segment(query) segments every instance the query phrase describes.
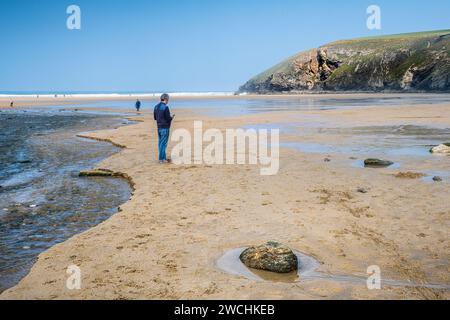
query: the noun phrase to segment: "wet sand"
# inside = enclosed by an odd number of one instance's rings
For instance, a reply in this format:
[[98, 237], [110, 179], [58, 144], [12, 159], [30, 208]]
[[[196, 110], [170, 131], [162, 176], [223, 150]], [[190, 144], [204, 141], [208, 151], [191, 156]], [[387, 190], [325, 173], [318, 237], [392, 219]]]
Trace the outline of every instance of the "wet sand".
[[[42, 96], [38, 98], [34, 96], [17, 95], [19, 96], [0, 96], [0, 109], [7, 109], [11, 108], [9, 103], [14, 102], [14, 107], [33, 107], [55, 105], [77, 105], [112, 101], [133, 102], [137, 99], [145, 101], [155, 101], [157, 98], [144, 95], [123, 95], [117, 96], [113, 95], [109, 95], [98, 97], [86, 95], [85, 96], [69, 95], [65, 96], [59, 95], [55, 97], [51, 96]], [[172, 97], [171, 102], [179, 101], [192, 100], [200, 101], [205, 100], [226, 100], [230, 101], [243, 99], [266, 100], [288, 100], [311, 99], [315, 99], [319, 98], [335, 100], [358, 99], [371, 99], [378, 98], [395, 100], [399, 99], [399, 94], [395, 93], [326, 93], [322, 94], [314, 93], [306, 93], [302, 94], [284, 94], [262, 95], [246, 94], [248, 95], [218, 95], [210, 96], [206, 95], [194, 96], [185, 96], [181, 95]], [[404, 93], [400, 96], [404, 98], [410, 97], [413, 98], [419, 97], [424, 99], [431, 98], [441, 98], [450, 99], [448, 94]]]
[[[279, 241], [298, 251], [313, 257], [320, 263], [319, 272], [331, 275], [365, 277], [368, 266], [379, 265], [383, 278], [422, 284], [450, 285], [449, 268], [449, 246], [450, 208], [448, 202], [450, 183], [427, 183], [420, 179], [402, 179], [395, 176], [399, 171], [415, 171], [420, 164], [420, 169], [450, 171], [449, 156], [429, 160], [405, 159], [401, 168], [365, 169], [352, 166], [352, 153], [304, 153], [291, 148], [281, 148], [280, 171], [276, 176], [261, 176], [258, 166], [159, 165], [155, 160], [157, 145], [154, 122], [151, 114], [144, 113], [136, 125], [89, 134], [93, 139], [108, 140], [127, 147], [119, 153], [103, 161], [98, 167], [124, 173], [132, 179], [136, 190], [131, 200], [121, 207], [122, 211], [100, 225], [57, 245], [41, 255], [28, 276], [15, 287], [3, 293], [0, 299], [371, 299], [450, 299], [449, 290], [419, 287], [383, 286], [382, 290], [368, 290], [364, 284], [326, 279], [315, 279], [293, 283], [262, 281], [255, 281], [225, 273], [217, 267], [217, 262], [227, 251], [271, 240]], [[450, 104], [440, 105], [392, 106], [345, 110], [293, 111], [218, 118], [178, 110], [174, 128], [192, 129], [194, 120], [204, 120], [204, 128], [233, 128], [271, 123], [305, 122], [319, 118], [323, 128], [335, 127], [337, 123], [350, 126], [435, 126], [450, 127]], [[82, 288], [74, 291], [66, 289], [67, 267], [76, 264], [82, 270]], [[319, 134], [307, 136], [307, 141], [317, 143], [333, 139], [336, 143], [347, 138], [345, 133]], [[299, 138], [288, 133], [281, 137], [288, 142]], [[364, 188], [368, 193], [357, 192], [358, 188]]]

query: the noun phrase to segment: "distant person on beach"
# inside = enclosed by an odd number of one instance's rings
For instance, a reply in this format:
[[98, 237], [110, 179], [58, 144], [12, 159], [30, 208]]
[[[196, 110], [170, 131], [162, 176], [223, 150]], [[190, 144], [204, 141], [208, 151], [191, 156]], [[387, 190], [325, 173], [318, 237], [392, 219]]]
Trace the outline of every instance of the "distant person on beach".
[[11, 101], [10, 106], [12, 109], [14, 107], [14, 103], [15, 102]]
[[135, 105], [137, 112], [139, 112], [141, 107], [141, 103], [140, 100], [137, 100]]
[[171, 116], [168, 104], [170, 98], [168, 94], [163, 94], [161, 97], [161, 102], [155, 106], [154, 113], [154, 118], [157, 123], [158, 128], [159, 150], [159, 160], [160, 164], [164, 163], [168, 163], [171, 161], [167, 159], [166, 153], [170, 132], [171, 123], [175, 116]]

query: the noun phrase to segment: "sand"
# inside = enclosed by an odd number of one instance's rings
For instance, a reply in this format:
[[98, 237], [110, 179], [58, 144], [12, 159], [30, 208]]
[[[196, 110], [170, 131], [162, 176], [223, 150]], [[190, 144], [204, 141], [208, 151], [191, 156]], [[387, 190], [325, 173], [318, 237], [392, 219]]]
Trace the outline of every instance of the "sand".
[[[154, 122], [150, 113], [144, 113], [135, 125], [88, 134], [92, 138], [111, 141], [126, 148], [97, 166], [121, 173], [131, 180], [135, 189], [133, 196], [112, 218], [92, 229], [50, 249], [41, 255], [28, 276], [15, 287], [3, 293], [0, 299], [450, 299], [449, 290], [415, 287], [399, 287], [385, 286], [380, 290], [368, 290], [365, 284], [321, 279], [295, 283], [253, 281], [224, 273], [216, 267], [216, 261], [229, 250], [273, 240], [279, 241], [302, 253], [312, 256], [320, 262], [320, 271], [332, 275], [349, 275], [365, 277], [368, 266], [379, 265], [383, 279], [450, 285], [449, 266], [449, 246], [450, 208], [448, 203], [449, 183], [425, 183], [420, 179], [401, 179], [394, 176], [399, 170], [387, 169], [367, 170], [350, 166], [349, 154], [332, 154], [326, 163], [323, 154], [302, 153], [291, 149], [281, 148], [279, 175], [262, 177], [257, 166], [159, 165], [155, 159], [157, 145]], [[337, 121], [367, 125], [393, 124], [450, 125], [450, 105], [434, 106], [390, 107], [320, 111], [325, 124]], [[313, 111], [291, 112], [288, 118], [285, 113], [244, 116], [224, 119], [178, 111], [174, 127], [192, 129], [193, 120], [203, 120], [206, 128], [234, 128], [247, 124], [282, 122], [292, 118], [305, 119], [320, 114]], [[67, 269], [70, 265], [80, 266], [82, 274], [81, 290], [66, 289]], [[426, 169], [430, 163], [406, 162], [402, 171], [415, 172], [417, 164]], [[449, 171], [449, 157], [443, 157], [438, 165]], [[312, 142], [330, 138], [319, 136], [308, 137]], [[362, 187], [368, 190], [365, 194], [357, 191]]]

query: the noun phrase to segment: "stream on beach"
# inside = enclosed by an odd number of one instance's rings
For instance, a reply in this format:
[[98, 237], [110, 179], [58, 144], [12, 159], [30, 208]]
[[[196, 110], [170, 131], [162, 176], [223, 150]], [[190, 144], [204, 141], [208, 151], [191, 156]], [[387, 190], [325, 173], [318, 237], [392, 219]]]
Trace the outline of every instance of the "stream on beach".
[[104, 221], [117, 212], [119, 206], [129, 200], [131, 189], [127, 181], [114, 178], [78, 178], [79, 170], [90, 169], [102, 160], [120, 151], [120, 149], [109, 144], [75, 137], [77, 133], [116, 127], [128, 122], [117, 116], [78, 113], [74, 111], [11, 111], [0, 111], [0, 292], [17, 284], [29, 271], [39, 254], [53, 246]]

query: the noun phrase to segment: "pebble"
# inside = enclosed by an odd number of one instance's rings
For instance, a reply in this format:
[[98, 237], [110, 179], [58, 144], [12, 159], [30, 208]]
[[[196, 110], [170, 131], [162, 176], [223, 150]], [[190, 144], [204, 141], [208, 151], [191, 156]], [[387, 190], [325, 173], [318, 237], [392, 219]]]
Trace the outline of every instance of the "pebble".
[[361, 193], [365, 194], [369, 192], [364, 188], [359, 188], [356, 190], [360, 193]]

